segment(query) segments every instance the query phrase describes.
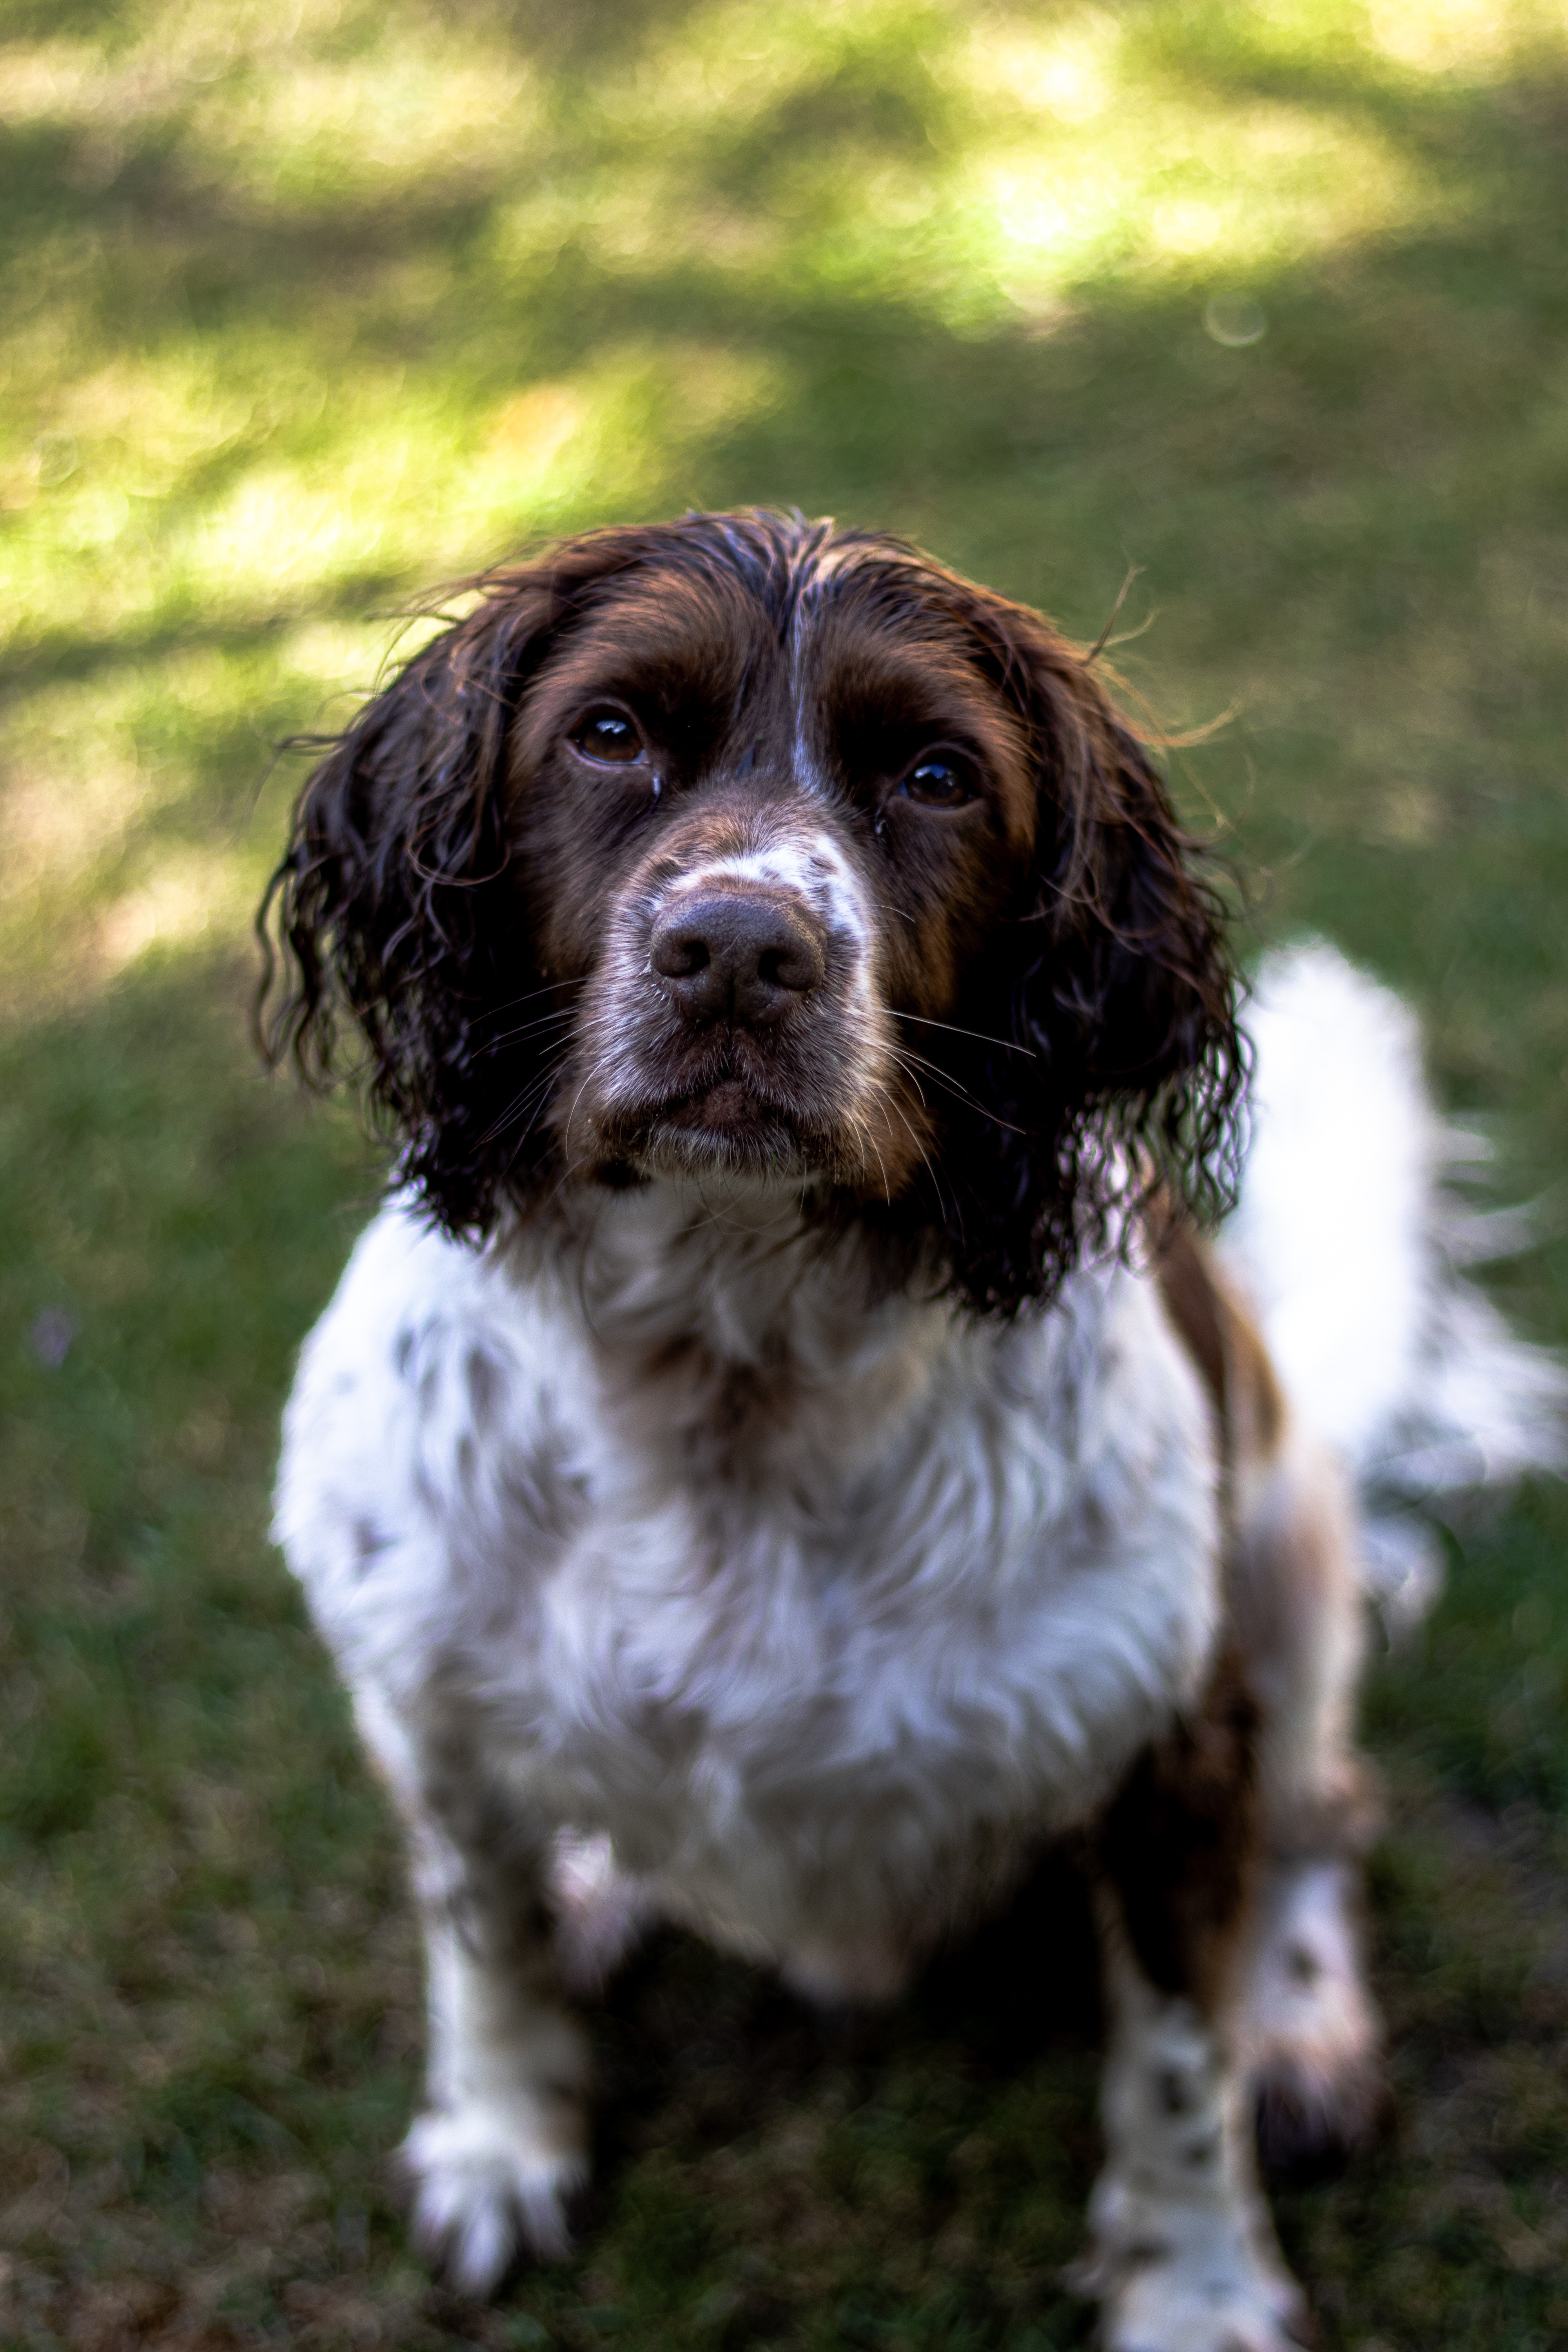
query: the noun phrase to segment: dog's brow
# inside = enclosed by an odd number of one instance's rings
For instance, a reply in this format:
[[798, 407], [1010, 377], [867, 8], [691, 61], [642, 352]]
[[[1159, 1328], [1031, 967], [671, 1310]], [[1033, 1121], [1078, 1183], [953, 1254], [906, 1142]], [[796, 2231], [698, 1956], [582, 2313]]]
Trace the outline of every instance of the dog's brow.
[[800, 790], [818, 799], [826, 794], [826, 782], [809, 740], [807, 730], [808, 710], [805, 688], [805, 659], [809, 606], [804, 602], [796, 602], [792, 614], [788, 650], [789, 693], [792, 723], [791, 762], [793, 778]]

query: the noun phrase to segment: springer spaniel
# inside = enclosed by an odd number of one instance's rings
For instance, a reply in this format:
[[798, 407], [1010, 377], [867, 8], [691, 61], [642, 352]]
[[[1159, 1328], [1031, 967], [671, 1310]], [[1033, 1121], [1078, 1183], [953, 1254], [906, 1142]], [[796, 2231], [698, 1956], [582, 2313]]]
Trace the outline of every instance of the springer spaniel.
[[[1081, 656], [1037, 616], [885, 538], [749, 512], [594, 533], [494, 575], [332, 746], [305, 790], [271, 897], [288, 972], [268, 1042], [321, 1080], [349, 1053], [402, 1149], [399, 1189], [363, 1237], [303, 1358], [287, 1419], [276, 1522], [406, 1827], [429, 1966], [428, 2101], [404, 2146], [420, 2237], [466, 2290], [491, 2289], [520, 2251], [559, 2253], [585, 2161], [588, 2047], [570, 2005], [654, 1916], [683, 1921], [826, 2000], [889, 1999], [932, 1948], [1005, 1895], [1043, 1843], [1074, 1833], [1094, 1856], [1110, 2021], [1101, 2172], [1080, 2276], [1117, 2352], [1279, 2352], [1303, 2324], [1255, 2178], [1255, 2106], [1310, 2137], [1354, 2137], [1378, 2097], [1378, 2029], [1358, 1958], [1354, 1883], [1373, 1811], [1350, 1727], [1363, 1636], [1358, 1537], [1344, 1471], [1273, 1368], [1240, 1286], [1198, 1234], [1232, 1195], [1245, 1066], [1219, 902], [1142, 744]], [[1319, 1072], [1370, 1056], [1369, 1100], [1415, 1101], [1401, 1009], [1321, 948], [1272, 967], [1263, 1012]], [[1417, 1412], [1424, 1345], [1415, 1293], [1382, 1330], [1384, 1255], [1369, 1244], [1321, 1398], [1395, 1359], [1340, 1451]], [[1312, 1167], [1352, 1166], [1376, 1240], [1381, 1169], [1309, 1087], [1271, 1099], [1265, 1044], [1262, 1102]], [[1295, 1238], [1287, 1180], [1250, 1228], [1346, 1304], [1349, 1228]], [[1493, 1330], [1486, 1339], [1529, 1415], [1527, 1352]]]

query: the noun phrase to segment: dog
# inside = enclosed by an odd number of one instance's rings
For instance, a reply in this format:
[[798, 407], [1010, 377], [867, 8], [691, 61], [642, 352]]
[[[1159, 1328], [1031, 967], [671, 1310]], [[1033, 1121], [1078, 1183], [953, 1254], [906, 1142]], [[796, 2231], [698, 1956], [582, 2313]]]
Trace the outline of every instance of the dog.
[[[601, 1980], [651, 1919], [680, 1921], [826, 2002], [888, 2000], [936, 1947], [999, 1903], [1046, 1844], [1071, 1837], [1091, 1859], [1107, 1997], [1106, 2150], [1078, 2276], [1113, 2352], [1280, 2352], [1306, 2326], [1258, 2183], [1255, 2112], [1302, 2146], [1363, 2136], [1380, 2100], [1380, 2032], [1359, 1948], [1357, 1870], [1377, 1809], [1352, 1727], [1371, 1558], [1352, 1482], [1458, 1447], [1460, 1477], [1505, 1475], [1547, 1454], [1559, 1376], [1444, 1273], [1431, 1229], [1436, 1144], [1404, 1008], [1321, 946], [1274, 960], [1259, 982], [1257, 1172], [1221, 1254], [1204, 1237], [1237, 1190], [1247, 1067], [1222, 889], [1100, 670], [1038, 616], [886, 537], [752, 511], [595, 532], [492, 574], [325, 752], [303, 793], [262, 920], [277, 945], [264, 1041], [318, 1084], [352, 1068], [399, 1150], [395, 1187], [304, 1350], [285, 1423], [276, 1528], [407, 1832], [429, 1979], [427, 2102], [403, 2147], [418, 2238], [464, 2291], [492, 2291], [519, 2254], [559, 2255], [585, 2164], [588, 2049], [570, 1996]], [[1468, 1348], [1486, 1432], [1456, 1423], [1456, 1353]]]

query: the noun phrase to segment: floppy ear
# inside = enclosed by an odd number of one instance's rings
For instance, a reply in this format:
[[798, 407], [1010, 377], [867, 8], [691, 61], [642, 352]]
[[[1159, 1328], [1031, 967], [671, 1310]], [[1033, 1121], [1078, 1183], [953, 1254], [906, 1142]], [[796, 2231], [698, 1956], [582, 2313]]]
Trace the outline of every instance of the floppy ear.
[[555, 1141], [545, 1114], [558, 1025], [548, 1022], [549, 994], [530, 952], [509, 832], [506, 776], [512, 719], [532, 672], [595, 583], [637, 558], [633, 534], [603, 533], [532, 567], [483, 577], [479, 605], [416, 654], [335, 742], [306, 784], [294, 812], [291, 839], [258, 917], [267, 962], [258, 999], [258, 1042], [274, 1066], [291, 1055], [307, 1081], [319, 1088], [346, 1074], [362, 1077], [374, 1119], [405, 1145], [400, 1169], [450, 1232], [486, 1231], [504, 1198], [524, 1199], [548, 1174]]
[[1004, 1042], [961, 1073], [974, 1106], [942, 1157], [951, 1199], [943, 1216], [956, 1288], [975, 1307], [996, 1309], [1049, 1293], [1087, 1246], [1103, 1245], [1113, 1210], [1161, 1189], [1205, 1223], [1233, 1201], [1239, 1160], [1238, 1115], [1246, 1080], [1246, 1047], [1236, 1028], [1236, 976], [1225, 940], [1226, 907], [1205, 852], [1181, 826], [1147, 748], [1109, 700], [1092, 666], [1026, 609], [978, 597], [969, 614], [995, 681], [1026, 720], [1037, 763], [1037, 844], [1028, 878], [958, 1022]]

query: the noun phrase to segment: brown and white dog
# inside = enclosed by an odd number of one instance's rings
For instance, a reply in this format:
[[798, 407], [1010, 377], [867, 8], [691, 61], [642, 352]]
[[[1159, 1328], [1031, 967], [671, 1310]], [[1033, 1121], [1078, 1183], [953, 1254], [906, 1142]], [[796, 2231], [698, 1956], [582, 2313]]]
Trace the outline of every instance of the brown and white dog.
[[[1197, 1230], [1231, 1195], [1244, 1064], [1219, 905], [1143, 746], [1082, 657], [1037, 616], [887, 540], [756, 512], [595, 533], [479, 583], [479, 599], [366, 708], [307, 785], [273, 893], [288, 972], [268, 1042], [322, 1076], [346, 1039], [402, 1148], [398, 1191], [365, 1235], [303, 1359], [287, 1423], [276, 1523], [407, 1826], [429, 1962], [429, 2092], [405, 2147], [420, 2235], [467, 2289], [490, 2288], [520, 2249], [556, 2252], [584, 2165], [587, 2054], [566, 1986], [604, 1974], [645, 1919], [673, 1916], [833, 1999], [884, 1999], [1062, 1834], [1092, 1842], [1112, 2029], [1085, 2279], [1118, 2352], [1269, 2352], [1294, 2340], [1303, 2312], [1255, 2183], [1254, 2111], [1260, 2095], [1306, 2135], [1354, 2137], [1375, 2102], [1378, 2040], [1353, 1929], [1355, 1864], [1371, 1816], [1350, 1727], [1363, 1607], [1350, 1485]], [[1276, 966], [1263, 993], [1276, 1030], [1303, 1018], [1311, 1068], [1388, 1048], [1371, 1091], [1416, 1102], [1400, 1009], [1321, 949]], [[1434, 1391], [1423, 1276], [1403, 1306], [1384, 1387], [1339, 1444], [1352, 1458], [1416, 1425]], [[1372, 1245], [1331, 1293], [1358, 1361], [1387, 1302]], [[1552, 1378], [1489, 1333], [1524, 1422]], [[1303, 1152], [1357, 1152], [1314, 1113]], [[1353, 1261], [1349, 1230], [1311, 1245]]]

